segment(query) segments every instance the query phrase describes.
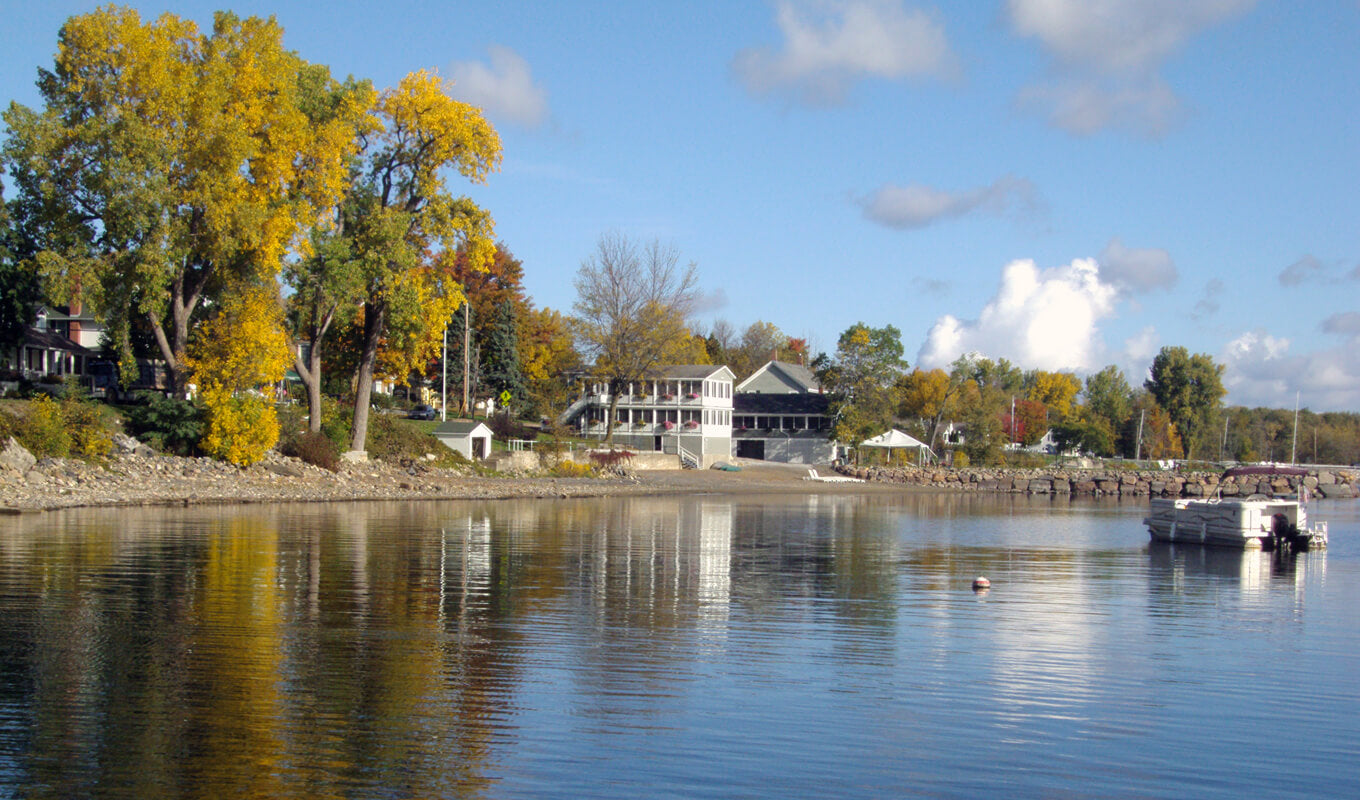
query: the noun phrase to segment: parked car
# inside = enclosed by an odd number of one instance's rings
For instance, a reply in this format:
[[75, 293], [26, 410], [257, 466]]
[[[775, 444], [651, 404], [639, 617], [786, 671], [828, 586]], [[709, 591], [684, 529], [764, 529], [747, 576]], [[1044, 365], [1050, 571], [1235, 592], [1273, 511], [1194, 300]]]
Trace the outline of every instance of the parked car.
[[407, 416], [409, 419], [422, 420], [432, 420], [436, 418], [436, 410], [431, 406], [422, 404], [414, 406]]

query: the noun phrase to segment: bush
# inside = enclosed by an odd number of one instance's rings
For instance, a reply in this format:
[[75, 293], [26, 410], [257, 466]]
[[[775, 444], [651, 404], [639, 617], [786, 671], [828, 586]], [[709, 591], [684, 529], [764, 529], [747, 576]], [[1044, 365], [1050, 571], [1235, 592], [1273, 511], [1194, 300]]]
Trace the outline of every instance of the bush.
[[206, 431], [200, 445], [205, 454], [240, 466], [249, 466], [260, 461], [279, 439], [279, 424], [277, 415], [271, 403], [252, 394], [238, 395], [220, 389], [205, 393]]
[[609, 450], [605, 451], [590, 451], [589, 456], [591, 464], [597, 471], [604, 472], [622, 473], [630, 466], [635, 454], [626, 450]]
[[578, 478], [591, 477], [595, 475], [595, 471], [590, 465], [568, 460], [558, 462], [546, 470], [546, 474], [551, 477]]
[[16, 437], [23, 446], [37, 458], [48, 457], [65, 457], [71, 452], [72, 438], [61, 412], [61, 405], [49, 396], [39, 395], [28, 403], [26, 412], [20, 421]]
[[284, 436], [278, 448], [283, 455], [297, 458], [307, 463], [332, 471], [338, 471], [340, 462], [340, 452], [333, 442], [324, 433], [307, 431], [300, 433], [293, 432]]
[[[334, 444], [338, 451], [343, 452], [349, 449], [352, 428], [353, 408], [352, 402], [338, 401], [323, 397], [321, 431]], [[373, 418], [380, 415], [370, 414], [370, 427]]]
[[955, 450], [953, 453], [952, 466], [957, 469], [961, 469], [968, 468], [970, 464], [970, 460], [967, 454], [961, 450]]
[[196, 455], [203, 433], [204, 417], [202, 408], [194, 402], [172, 398], [155, 392], [142, 392], [137, 396], [145, 403], [130, 408], [126, 415], [127, 427], [130, 433], [142, 441], [164, 452], [185, 456]]
[[85, 460], [99, 460], [107, 457], [112, 448], [112, 428], [96, 404], [72, 396], [60, 401], [44, 394], [29, 401], [21, 417], [9, 417], [4, 427], [11, 431], [17, 440], [36, 457], [73, 457]]
[[526, 425], [507, 414], [492, 415], [487, 421], [487, 425], [492, 431], [494, 437], [502, 441], [513, 439], [532, 440], [536, 439], [538, 431]]

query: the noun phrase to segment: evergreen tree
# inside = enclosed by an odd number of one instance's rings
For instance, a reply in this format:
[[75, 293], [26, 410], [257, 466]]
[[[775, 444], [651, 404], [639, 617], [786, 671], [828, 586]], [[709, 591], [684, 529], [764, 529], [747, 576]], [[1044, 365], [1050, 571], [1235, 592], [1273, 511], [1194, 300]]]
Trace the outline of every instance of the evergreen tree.
[[513, 407], [523, 404], [527, 394], [524, 378], [519, 359], [518, 322], [513, 302], [503, 300], [495, 309], [492, 323], [482, 344], [484, 356], [483, 379], [499, 404], [502, 394], [508, 392]]

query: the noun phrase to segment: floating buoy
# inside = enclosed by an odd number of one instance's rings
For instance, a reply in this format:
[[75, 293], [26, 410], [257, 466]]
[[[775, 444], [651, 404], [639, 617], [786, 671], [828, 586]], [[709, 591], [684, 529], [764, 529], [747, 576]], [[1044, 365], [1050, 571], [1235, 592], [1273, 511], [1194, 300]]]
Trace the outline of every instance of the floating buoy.
[[991, 584], [988, 578], [979, 576], [973, 580], [972, 587], [975, 590], [982, 590], [990, 588]]

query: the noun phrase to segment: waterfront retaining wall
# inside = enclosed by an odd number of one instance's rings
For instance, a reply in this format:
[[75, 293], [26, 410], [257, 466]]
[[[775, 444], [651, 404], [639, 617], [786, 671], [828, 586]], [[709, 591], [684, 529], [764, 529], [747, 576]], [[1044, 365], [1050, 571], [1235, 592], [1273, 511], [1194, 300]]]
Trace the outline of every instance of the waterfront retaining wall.
[[967, 491], [1011, 493], [1102, 496], [1229, 497], [1263, 494], [1269, 496], [1291, 496], [1297, 494], [1300, 483], [1314, 496], [1329, 498], [1354, 498], [1360, 495], [1360, 470], [1338, 469], [1310, 469], [1308, 476], [1260, 475], [1221, 477], [1220, 473], [1083, 469], [1015, 469], [846, 467], [839, 470], [842, 474], [874, 482], [895, 483]]

